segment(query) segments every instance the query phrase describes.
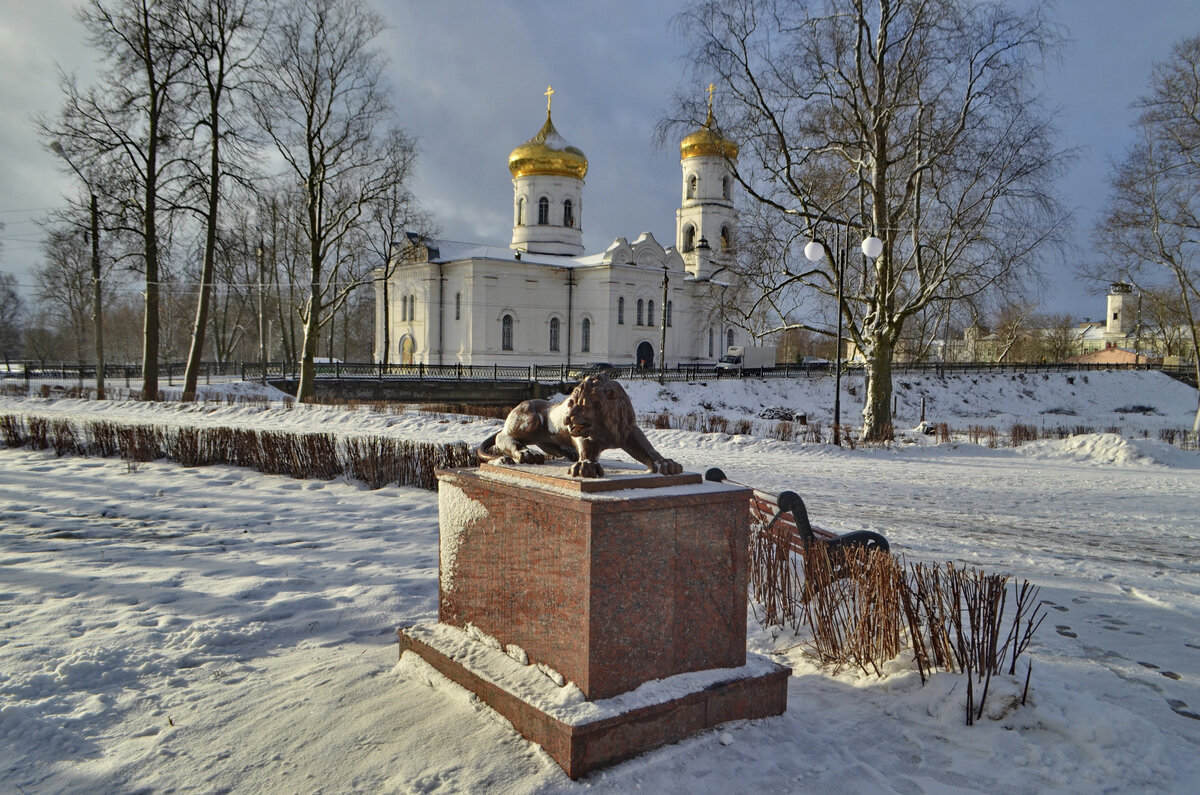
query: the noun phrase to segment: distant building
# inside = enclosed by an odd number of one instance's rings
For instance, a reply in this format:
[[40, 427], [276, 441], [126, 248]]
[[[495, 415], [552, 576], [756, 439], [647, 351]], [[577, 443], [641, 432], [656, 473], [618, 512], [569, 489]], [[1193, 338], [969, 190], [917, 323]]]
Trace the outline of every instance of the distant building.
[[738, 221], [730, 163], [737, 158], [738, 146], [716, 132], [710, 99], [706, 124], [680, 141], [681, 203], [676, 212], [676, 242], [664, 248], [648, 231], [631, 241], [619, 236], [603, 251], [587, 254], [583, 246], [585, 154], [565, 141], [552, 124], [549, 101], [545, 122], [533, 138], [512, 150], [508, 163], [513, 185], [513, 227], [507, 246], [409, 238], [394, 243], [390, 277], [377, 270], [375, 358], [399, 364], [527, 365], [607, 363], [651, 367], [701, 363], [715, 362], [729, 345], [748, 343], [745, 333], [721, 322], [711, 308], [725, 298], [729, 265], [733, 260]]

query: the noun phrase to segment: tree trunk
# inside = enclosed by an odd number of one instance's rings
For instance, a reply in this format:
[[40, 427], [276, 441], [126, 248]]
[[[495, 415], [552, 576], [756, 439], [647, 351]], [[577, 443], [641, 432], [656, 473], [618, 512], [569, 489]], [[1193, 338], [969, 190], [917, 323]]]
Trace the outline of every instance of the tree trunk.
[[219, 111], [214, 101], [211, 118], [212, 142], [210, 152], [209, 183], [205, 246], [199, 295], [181, 400], [186, 402], [195, 401], [199, 370], [202, 358], [208, 321], [215, 267], [219, 196], [220, 158], [219, 149]]
[[315, 393], [315, 368], [314, 359], [319, 341], [320, 327], [319, 321], [320, 307], [319, 286], [314, 286], [309, 301], [307, 318], [305, 319], [303, 351], [300, 369], [300, 378], [296, 396], [297, 402], [309, 402]]
[[894, 437], [891, 411], [892, 389], [892, 369], [893, 343], [878, 334], [872, 345], [872, 358], [868, 365], [868, 373], [865, 400], [863, 411], [863, 440], [869, 442], [889, 441]]

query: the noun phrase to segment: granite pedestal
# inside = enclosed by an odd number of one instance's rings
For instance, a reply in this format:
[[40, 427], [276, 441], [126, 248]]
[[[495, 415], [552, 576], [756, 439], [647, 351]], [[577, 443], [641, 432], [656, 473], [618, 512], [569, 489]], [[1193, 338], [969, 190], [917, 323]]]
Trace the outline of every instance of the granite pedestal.
[[[428, 633], [401, 631], [401, 651], [414, 651], [444, 674], [478, 694], [527, 737], [542, 745], [572, 777], [728, 720], [780, 714], [785, 710], [788, 670], [758, 658], [748, 664], [745, 645], [748, 562], [748, 489], [705, 482], [696, 473], [668, 476], [613, 472], [603, 479], [569, 478], [564, 467], [483, 465], [478, 469], [439, 472], [440, 555], [439, 623], [489, 637], [529, 665], [540, 664], [575, 685], [587, 701], [605, 705], [603, 721], [554, 718], [506, 689], [501, 678], [471, 669], [470, 654], [439, 648]], [[694, 679], [696, 691], [668, 698], [649, 694], [628, 711], [612, 707], [617, 697], [654, 680], [674, 681], [674, 694]]]

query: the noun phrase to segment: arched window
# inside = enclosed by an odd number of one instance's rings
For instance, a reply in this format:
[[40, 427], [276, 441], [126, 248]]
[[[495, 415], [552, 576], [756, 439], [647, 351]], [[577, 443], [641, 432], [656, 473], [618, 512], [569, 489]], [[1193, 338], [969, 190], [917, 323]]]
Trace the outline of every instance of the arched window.
[[682, 243], [682, 252], [690, 252], [694, 250], [695, 246], [695, 228], [689, 225], [684, 228]]
[[501, 344], [502, 350], [509, 351], [513, 351], [513, 317], [507, 313], [502, 319], [502, 337]]
[[549, 222], [549, 201], [545, 196], [538, 199], [538, 225], [547, 225]]
[[408, 321], [408, 307], [407, 296], [402, 296], [401, 321]]
[[643, 321], [644, 303], [643, 299], [638, 299], [636, 307], [636, 325], [639, 326], [643, 325]]
[[410, 321], [416, 319], [415, 299], [415, 295], [410, 294], [409, 299], [409, 317]]
[[518, 198], [516, 217], [516, 226], [524, 226], [526, 222], [526, 201], [524, 197]]
[[673, 301], [667, 301], [665, 309], [665, 324], [668, 328], [672, 326], [672, 317]]
[[709, 327], [708, 332], [708, 354], [709, 358], [714, 358], [714, 336], [713, 329]]
[[653, 300], [649, 300], [647, 304], [647, 326], [655, 326], [655, 305]]
[[734, 331], [731, 327], [727, 332], [727, 347], [734, 347]]
[[721, 229], [720, 243], [722, 251], [729, 251], [732, 245], [730, 228], [724, 225]]
[[555, 317], [550, 319], [549, 334], [549, 350], [556, 352], [560, 350], [560, 320]]
[[617, 322], [620, 326], [624, 324], [624, 307], [625, 303], [623, 297], [618, 297], [618, 315]]
[[590, 352], [591, 321], [587, 318], [583, 318], [581, 325], [581, 352]]
[[457, 320], [461, 319], [461, 292], [456, 292], [455, 301], [455, 319]]
[[573, 211], [573, 204], [570, 199], [566, 199], [563, 204], [563, 225], [567, 227], [573, 227], [575, 222]]
[[729, 176], [725, 176], [722, 181], [722, 197], [727, 200], [731, 198], [732, 181]]
[[690, 175], [687, 182], [686, 197], [688, 199], [695, 199], [697, 195], [698, 179], [696, 175]]

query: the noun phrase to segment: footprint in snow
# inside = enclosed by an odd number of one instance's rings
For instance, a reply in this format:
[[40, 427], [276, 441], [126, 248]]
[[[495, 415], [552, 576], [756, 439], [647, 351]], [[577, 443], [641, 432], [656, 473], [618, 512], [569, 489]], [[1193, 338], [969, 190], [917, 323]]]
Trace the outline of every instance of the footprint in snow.
[[1064, 637], [1073, 638], [1077, 638], [1077, 634], [1071, 630], [1070, 626], [1064, 625], [1057, 625], [1056, 628], [1057, 633]]

